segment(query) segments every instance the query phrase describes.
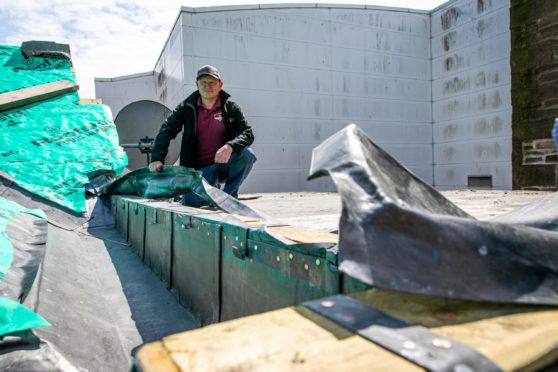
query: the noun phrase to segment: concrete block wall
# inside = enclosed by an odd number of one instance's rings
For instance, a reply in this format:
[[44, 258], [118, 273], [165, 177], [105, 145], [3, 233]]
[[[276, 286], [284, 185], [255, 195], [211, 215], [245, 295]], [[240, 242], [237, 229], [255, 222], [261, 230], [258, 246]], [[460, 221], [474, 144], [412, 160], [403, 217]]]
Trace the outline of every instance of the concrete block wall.
[[221, 69], [225, 88], [242, 107], [255, 132], [256, 140], [254, 149], [259, 159], [242, 192], [321, 190], [333, 191], [334, 187], [327, 178], [306, 182], [313, 148], [329, 136], [350, 123], [357, 123], [377, 142], [428, 182], [432, 183], [432, 153], [430, 49], [430, 26], [428, 13], [414, 13], [381, 8], [324, 7], [313, 4], [283, 6], [254, 6], [197, 10], [183, 8], [181, 18], [184, 54], [184, 97], [192, 91], [197, 67], [210, 63]]
[[434, 185], [441, 188], [467, 187], [469, 177], [492, 177], [492, 184], [494, 189], [508, 189], [512, 188], [511, 141], [511, 121], [512, 117], [509, 14], [510, 10], [509, 0], [459, 0], [449, 2], [432, 13], [432, 87], [433, 111]]

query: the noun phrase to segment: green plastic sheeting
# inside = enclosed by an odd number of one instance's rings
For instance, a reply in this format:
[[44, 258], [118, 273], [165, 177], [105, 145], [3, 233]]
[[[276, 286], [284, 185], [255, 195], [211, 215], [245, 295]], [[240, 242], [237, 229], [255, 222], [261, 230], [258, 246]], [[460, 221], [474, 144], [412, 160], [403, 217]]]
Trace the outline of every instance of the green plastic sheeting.
[[22, 56], [20, 47], [12, 46], [0, 45], [0, 93], [37, 85], [64, 79], [75, 82], [75, 77], [71, 70], [71, 64], [69, 60], [65, 60], [45, 58], [33, 57], [26, 59]]
[[50, 326], [50, 323], [42, 317], [17, 302], [4, 297], [0, 297], [0, 337], [16, 332], [30, 329], [45, 326]]
[[[88, 175], [103, 169], [108, 173], [121, 174], [127, 164], [127, 156], [118, 143], [118, 135], [109, 109], [102, 105], [80, 105], [78, 93], [70, 93], [16, 109], [0, 112], [0, 129], [3, 139], [0, 145], [0, 169], [14, 179], [17, 184], [29, 191], [77, 212], [86, 212], [85, 192], [84, 185], [90, 182]], [[34, 57], [28, 62], [21, 56], [20, 48], [0, 46], [0, 91], [16, 89], [63, 79], [74, 80], [69, 61]]]
[[[0, 296], [0, 336], [22, 330], [49, 325], [49, 323], [39, 315], [13, 300]], [[41, 218], [46, 219], [44, 212], [40, 210], [33, 210], [25, 208], [14, 202], [0, 198], [0, 282], [9, 269], [13, 260], [13, 246], [6, 232], [6, 228], [9, 222], [19, 213], [27, 213]]]

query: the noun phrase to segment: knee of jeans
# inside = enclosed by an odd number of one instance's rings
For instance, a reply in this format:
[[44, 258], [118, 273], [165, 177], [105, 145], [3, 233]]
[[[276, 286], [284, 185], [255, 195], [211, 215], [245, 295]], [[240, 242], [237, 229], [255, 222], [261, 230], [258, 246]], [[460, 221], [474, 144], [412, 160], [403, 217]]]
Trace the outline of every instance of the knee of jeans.
[[248, 164], [254, 164], [257, 159], [252, 149], [248, 147], [243, 149], [242, 149], [239, 155], [241, 157], [242, 161]]

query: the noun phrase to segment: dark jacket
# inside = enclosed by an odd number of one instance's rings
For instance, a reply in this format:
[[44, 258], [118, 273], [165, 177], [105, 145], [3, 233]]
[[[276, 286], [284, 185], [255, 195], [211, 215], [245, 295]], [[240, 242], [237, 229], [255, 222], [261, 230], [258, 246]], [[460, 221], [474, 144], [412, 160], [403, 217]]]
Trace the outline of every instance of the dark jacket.
[[[167, 154], [170, 141], [176, 137], [180, 131], [183, 131], [180, 155], [180, 166], [193, 167], [197, 121], [199, 91], [195, 91], [180, 104], [166, 120], [159, 131], [154, 143], [152, 150], [151, 161], [159, 161], [163, 162]], [[221, 108], [226, 130], [227, 142], [233, 149], [233, 153], [237, 152], [253, 143], [254, 137], [251, 128], [247, 122], [239, 106], [234, 102], [229, 100], [230, 95], [224, 91], [220, 90]]]

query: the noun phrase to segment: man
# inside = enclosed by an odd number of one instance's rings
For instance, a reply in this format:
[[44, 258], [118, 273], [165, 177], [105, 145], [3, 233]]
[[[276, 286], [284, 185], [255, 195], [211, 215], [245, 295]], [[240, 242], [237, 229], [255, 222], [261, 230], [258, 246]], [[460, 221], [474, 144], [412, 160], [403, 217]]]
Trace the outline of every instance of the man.
[[[162, 126], [155, 140], [152, 150], [152, 161], [149, 165], [149, 169], [153, 172], [161, 172], [170, 141], [176, 137], [179, 132], [183, 131], [180, 156], [180, 165], [201, 171], [203, 176], [210, 184], [215, 185], [225, 183], [223, 191], [236, 198], [241, 184], [249, 173], [256, 158], [252, 150], [248, 147], [253, 143], [254, 137], [251, 129], [238, 105], [229, 99], [230, 95], [222, 90], [223, 84], [219, 71], [214, 66], [206, 65], [198, 70], [196, 80], [197, 91], [193, 93], [180, 104], [166, 120]], [[184, 205], [196, 207], [204, 206], [206, 202], [191, 192], [183, 195], [182, 201]]]

